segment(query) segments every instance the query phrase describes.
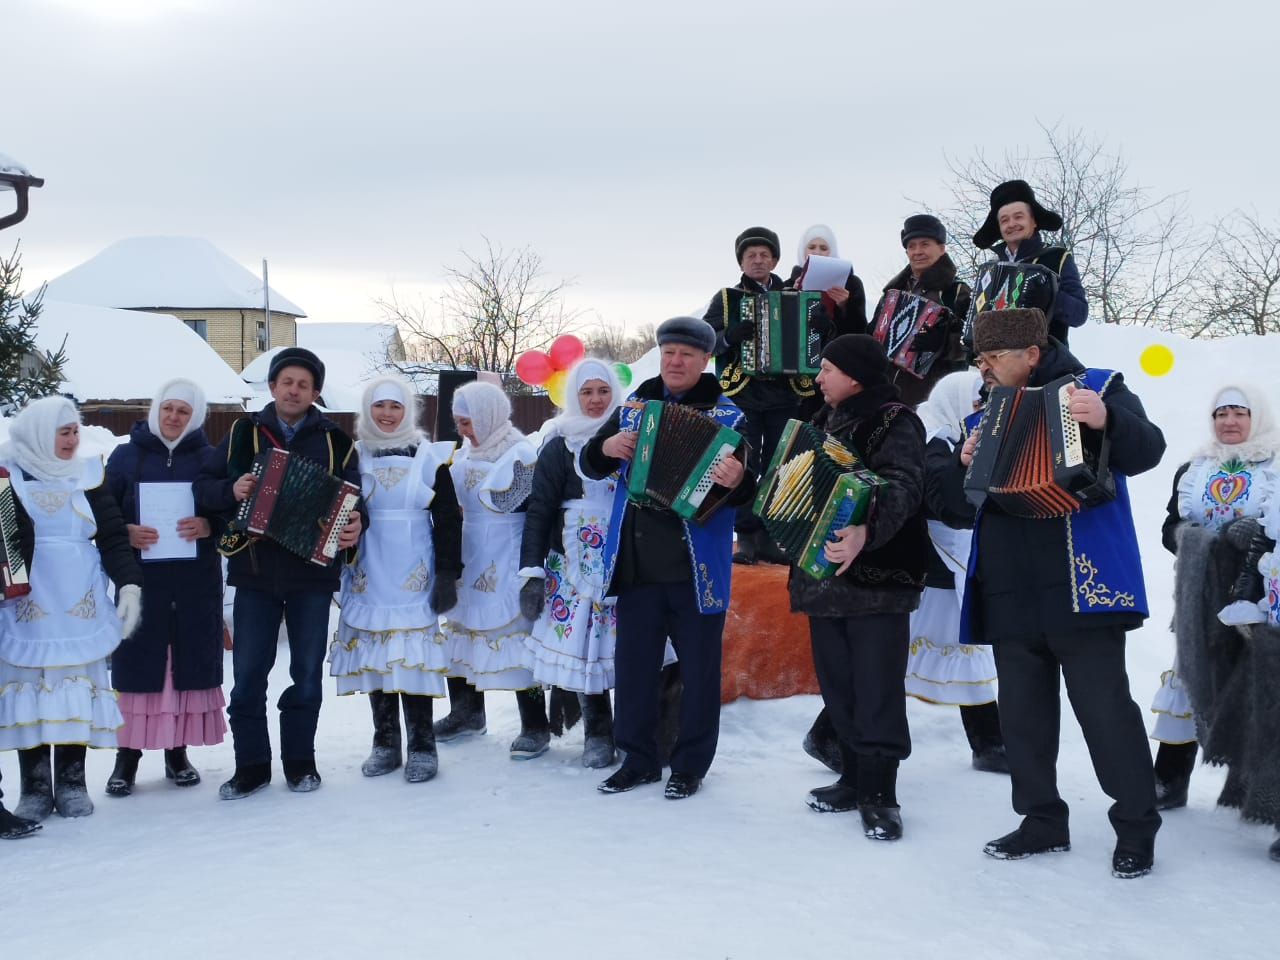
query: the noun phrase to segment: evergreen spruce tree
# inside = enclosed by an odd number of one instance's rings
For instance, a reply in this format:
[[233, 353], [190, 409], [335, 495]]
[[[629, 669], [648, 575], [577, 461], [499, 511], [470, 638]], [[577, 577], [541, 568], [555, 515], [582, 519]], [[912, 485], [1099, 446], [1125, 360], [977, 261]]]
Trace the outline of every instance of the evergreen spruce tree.
[[0, 413], [9, 414], [19, 409], [31, 400], [58, 392], [63, 379], [63, 367], [66, 361], [65, 340], [56, 353], [41, 350], [35, 340], [36, 324], [41, 313], [44, 288], [26, 300], [21, 295], [21, 259], [19, 250], [17, 246], [8, 258], [0, 258]]

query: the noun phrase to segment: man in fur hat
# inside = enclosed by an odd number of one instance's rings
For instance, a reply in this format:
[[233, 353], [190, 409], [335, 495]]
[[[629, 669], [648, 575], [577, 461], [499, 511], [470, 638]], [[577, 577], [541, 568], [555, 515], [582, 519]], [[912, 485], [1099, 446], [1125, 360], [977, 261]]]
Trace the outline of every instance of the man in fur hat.
[[1041, 206], [1029, 184], [1022, 180], [1012, 180], [1000, 184], [991, 192], [989, 215], [972, 239], [978, 249], [990, 249], [998, 260], [1020, 263], [1033, 263], [1047, 268], [1058, 277], [1056, 297], [1048, 307], [1049, 335], [1065, 346], [1070, 328], [1082, 326], [1088, 318], [1088, 303], [1073, 256], [1065, 245], [1045, 245], [1039, 231], [1057, 232], [1062, 229], [1063, 221], [1059, 214]]
[[1012, 781], [1013, 808], [1024, 817], [1018, 829], [987, 844], [983, 852], [1000, 860], [1069, 849], [1068, 808], [1057, 789], [1056, 774], [1060, 717], [1059, 675], [1063, 677], [1102, 789], [1115, 801], [1108, 814], [1118, 838], [1111, 863], [1115, 877], [1140, 877], [1151, 870], [1160, 817], [1155, 808], [1155, 786], [1141, 711], [1131, 697], [1125, 662], [1125, 633], [1140, 626], [1148, 615], [1141, 562], [1125, 479], [1158, 465], [1166, 441], [1118, 372], [1085, 367], [1048, 334], [1046, 318], [1038, 308], [982, 312], [975, 320], [974, 343], [980, 371], [988, 387], [1041, 387], [1065, 376], [1073, 377], [1068, 413], [1081, 427], [1086, 445], [1104, 431], [1110, 441], [1110, 466], [1115, 483], [1115, 499], [1067, 515], [1041, 519], [1016, 516], [988, 498], [976, 511], [965, 496], [964, 481], [977, 445], [979, 413], [966, 423], [972, 432], [953, 460], [931, 464], [930, 488], [946, 499], [946, 515], [975, 528], [962, 612], [961, 643], [993, 644], [1000, 679], [998, 703]]
[[[604, 577], [610, 595], [617, 595], [615, 739], [626, 760], [598, 789], [604, 793], [620, 793], [660, 779], [662, 766], [658, 749], [659, 686], [667, 637], [677, 652], [683, 686], [678, 736], [670, 755], [671, 774], [664, 795], [670, 799], [684, 799], [697, 792], [715, 756], [719, 730], [721, 642], [729, 602], [734, 507], [751, 503], [757, 484], [740, 460], [731, 457], [716, 466], [711, 477], [726, 495], [725, 505], [700, 523], [685, 520], [670, 510], [638, 506], [628, 498], [625, 480], [618, 483], [603, 553]], [[662, 323], [655, 336], [661, 353], [660, 375], [637, 385], [628, 400], [676, 402], [696, 409], [723, 426], [738, 430], [744, 414], [722, 394], [716, 377], [704, 372], [716, 342], [716, 333], [702, 318], [678, 317]], [[586, 477], [601, 480], [629, 467], [637, 449], [638, 410], [626, 404], [616, 410], [580, 453], [580, 468]]]

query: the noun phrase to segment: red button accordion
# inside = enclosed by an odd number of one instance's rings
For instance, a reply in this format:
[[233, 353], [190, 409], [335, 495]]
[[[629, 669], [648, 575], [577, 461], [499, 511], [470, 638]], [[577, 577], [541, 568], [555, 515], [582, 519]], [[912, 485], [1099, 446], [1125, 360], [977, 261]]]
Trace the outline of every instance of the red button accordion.
[[359, 488], [334, 476], [318, 462], [274, 448], [257, 455], [250, 470], [257, 479], [253, 492], [241, 505], [236, 517], [228, 524], [229, 532], [268, 538], [309, 562], [322, 566], [329, 565], [338, 554], [338, 537], [359, 502]]
[[918, 342], [929, 342], [928, 334], [941, 326], [944, 333], [950, 324], [951, 311], [939, 303], [909, 292], [895, 289], [886, 291], [882, 303], [873, 320], [872, 336], [883, 345], [890, 360], [904, 371], [918, 379], [924, 379], [940, 353], [945, 352], [947, 345], [944, 337], [940, 349], [922, 350], [917, 346]]

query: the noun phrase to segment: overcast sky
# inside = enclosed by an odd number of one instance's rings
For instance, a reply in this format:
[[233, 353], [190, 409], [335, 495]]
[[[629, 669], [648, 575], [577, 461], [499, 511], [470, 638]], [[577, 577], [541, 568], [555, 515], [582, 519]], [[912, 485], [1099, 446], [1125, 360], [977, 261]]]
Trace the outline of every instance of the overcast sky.
[[533, 246], [554, 278], [577, 278], [569, 300], [609, 321], [646, 322], [685, 312], [737, 278], [731, 243], [739, 229], [762, 222], [781, 233], [785, 273], [803, 228], [826, 221], [872, 291], [904, 264], [896, 233], [914, 198], [945, 204], [946, 158], [1043, 144], [1037, 121], [1082, 128], [1124, 153], [1136, 179], [1158, 191], [1187, 191], [1194, 213], [1206, 219], [1246, 205], [1274, 219], [1279, 212], [1274, 50], [1280, 19], [1274, 3], [841, 3], [669, 2], [468, 2], [269, 0], [5, 0], [0, 22], [1, 148], [48, 181], [33, 197], [30, 219], [2, 237], [5, 247], [21, 237], [28, 282], [50, 279], [122, 237], [149, 234], [202, 235], [253, 270], [268, 256], [273, 286], [319, 320], [377, 320], [373, 297], [430, 291], [461, 249], [479, 249], [482, 234], [508, 247]]

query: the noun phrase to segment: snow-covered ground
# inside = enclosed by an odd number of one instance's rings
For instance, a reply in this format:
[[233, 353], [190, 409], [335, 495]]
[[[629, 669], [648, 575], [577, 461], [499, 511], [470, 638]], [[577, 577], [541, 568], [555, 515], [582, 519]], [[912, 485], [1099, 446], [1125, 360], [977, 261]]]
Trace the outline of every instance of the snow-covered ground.
[[[441, 746], [441, 775], [429, 784], [410, 786], [397, 774], [369, 781], [358, 773], [371, 732], [363, 696], [326, 700], [317, 749], [325, 787], [314, 795], [291, 795], [279, 775], [268, 791], [238, 803], [218, 803], [215, 786], [233, 770], [230, 744], [192, 751], [205, 783], [183, 792], [165, 783], [159, 755], [145, 757], [134, 797], [113, 800], [100, 793], [112, 763], [111, 751], [91, 752], [89, 773], [98, 809], [87, 821], [50, 820], [34, 839], [0, 845], [0, 957], [134, 957], [453, 956], [737, 958], [847, 956], [1249, 957], [1263, 955], [1274, 943], [1280, 868], [1265, 856], [1275, 833], [1213, 806], [1223, 775], [1198, 767], [1188, 808], [1166, 815], [1152, 876], [1124, 883], [1108, 875], [1113, 833], [1078, 729], [1065, 702], [1059, 786], [1072, 809], [1072, 852], [1007, 864], [982, 856], [981, 845], [1014, 826], [1007, 778], [973, 772], [956, 710], [909, 702], [914, 748], [899, 781], [907, 836], [895, 845], [863, 839], [856, 816], [814, 815], [803, 805], [804, 792], [831, 776], [799, 750], [800, 739], [819, 706], [817, 697], [734, 703], [723, 709], [720, 753], [701, 794], [680, 804], [665, 801], [658, 785], [607, 798], [593, 789], [601, 774], [579, 767], [580, 729], [535, 762], [512, 763], [506, 753], [519, 724], [511, 694], [488, 694], [489, 735], [465, 744]], [[1198, 345], [1143, 331], [1087, 328], [1076, 335], [1075, 351], [1090, 364], [1119, 367], [1171, 439], [1165, 463], [1132, 485], [1154, 616], [1130, 641], [1129, 664], [1134, 696], [1145, 709], [1172, 654], [1170, 619], [1171, 560], [1160, 547], [1158, 530], [1173, 471], [1207, 428], [1205, 392], [1235, 373], [1273, 385], [1280, 358], [1267, 340]], [[1173, 346], [1177, 362], [1170, 375], [1155, 380], [1139, 372], [1139, 351], [1157, 341]], [[12, 753], [0, 756], [10, 801], [17, 796], [17, 763]], [[288, 681], [283, 646], [270, 703]]]

